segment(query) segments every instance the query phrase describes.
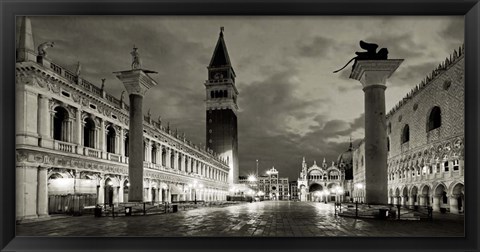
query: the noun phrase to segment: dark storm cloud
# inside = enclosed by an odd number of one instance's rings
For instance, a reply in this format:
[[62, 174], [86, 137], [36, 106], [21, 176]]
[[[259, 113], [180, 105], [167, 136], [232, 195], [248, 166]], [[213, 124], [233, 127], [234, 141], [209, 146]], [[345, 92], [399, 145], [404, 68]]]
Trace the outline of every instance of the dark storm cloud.
[[255, 170], [255, 160], [259, 159], [260, 173], [275, 165], [282, 177], [287, 176], [292, 180], [297, 179], [303, 155], [310, 166], [314, 160], [321, 162], [325, 156], [329, 164], [348, 148], [350, 134], [359, 139], [364, 126], [363, 104], [356, 105], [357, 95], [362, 94], [361, 85], [356, 81], [349, 79], [351, 65], [337, 75], [331, 72], [341, 67], [359, 50], [358, 40], [363, 39], [389, 49], [391, 58], [406, 58], [391, 80], [396, 92], [403, 94], [416, 84], [448, 55], [442, 54], [452, 50], [451, 45], [458, 48], [464, 22], [456, 18], [421, 18], [377, 17], [319, 18], [279, 17], [256, 18], [228, 17], [123, 17], [118, 16], [60, 17], [32, 17], [32, 23], [36, 45], [45, 41], [55, 41], [55, 46], [47, 52], [55, 62], [74, 70], [78, 60], [82, 63], [82, 77], [99, 86], [102, 78], [107, 78], [106, 91], [118, 98], [124, 89], [123, 85], [112, 72], [129, 69], [131, 61], [130, 52], [134, 43], [139, 48], [144, 67], [159, 72], [152, 76], [159, 84], [150, 90], [144, 100], [144, 113], [151, 109], [152, 118], [156, 120], [160, 115], [165, 126], [169, 121], [171, 128], [186, 133], [188, 139], [197, 144], [205, 145], [205, 91], [204, 82], [207, 77], [207, 66], [217, 41], [219, 24], [227, 26], [226, 41], [229, 53], [237, 75], [236, 85], [240, 92], [238, 118], [239, 136], [240, 174]]
[[464, 21], [463, 17], [460, 17], [447, 21], [448, 23], [445, 28], [445, 29], [439, 32], [439, 35], [444, 39], [449, 40], [455, 43], [462, 43], [464, 39], [463, 40], [464, 32]]

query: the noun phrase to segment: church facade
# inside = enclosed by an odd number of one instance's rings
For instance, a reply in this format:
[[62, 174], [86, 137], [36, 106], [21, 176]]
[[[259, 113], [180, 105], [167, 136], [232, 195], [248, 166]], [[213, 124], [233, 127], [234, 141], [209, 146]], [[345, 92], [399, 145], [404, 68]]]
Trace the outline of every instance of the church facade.
[[333, 162], [329, 166], [325, 159], [319, 167], [315, 160], [309, 168], [304, 158], [303, 158], [300, 176], [297, 181], [298, 191], [298, 199], [301, 201], [335, 202], [346, 201], [349, 196], [349, 192], [348, 190], [350, 182], [346, 180], [346, 171], [345, 163], [336, 164]]
[[[464, 50], [463, 45], [443, 62], [429, 75], [400, 101], [387, 115], [387, 122], [386, 129], [387, 133], [388, 165], [388, 202], [392, 204], [398, 204], [406, 206], [432, 206], [434, 211], [448, 211], [452, 213], [461, 213], [465, 204], [464, 177], [464, 57]], [[364, 158], [365, 152], [363, 142], [354, 151], [353, 159], [354, 199], [359, 202], [363, 202], [365, 173]]]
[[[47, 216], [53, 213], [75, 212], [86, 206], [101, 204], [116, 204], [128, 201], [129, 180], [128, 176], [129, 106], [123, 101], [123, 96], [119, 99], [105, 92], [103, 88], [98, 87], [82, 77], [80, 67], [74, 72], [61, 66], [48, 57], [44, 51], [40, 53], [35, 49], [30, 19], [23, 16], [17, 44], [16, 81], [16, 212], [17, 220]], [[161, 202], [192, 201], [195, 194], [197, 200], [214, 201], [225, 200], [228, 193], [229, 181], [233, 159], [226, 155], [214, 155], [214, 148], [206, 149], [199, 147], [158, 120], [153, 120], [149, 114], [143, 117], [144, 138], [143, 142], [144, 156], [143, 168], [144, 176], [144, 202]], [[231, 145], [236, 145], [236, 136]]]

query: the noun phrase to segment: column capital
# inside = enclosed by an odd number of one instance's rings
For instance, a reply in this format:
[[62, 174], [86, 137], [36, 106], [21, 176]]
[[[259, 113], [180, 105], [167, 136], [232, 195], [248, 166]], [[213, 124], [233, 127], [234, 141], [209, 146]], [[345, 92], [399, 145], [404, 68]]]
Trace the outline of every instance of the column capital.
[[157, 85], [157, 82], [151, 78], [148, 74], [153, 73], [158, 73], [153, 71], [141, 69], [135, 69], [131, 70], [123, 71], [113, 73], [117, 75], [115, 76], [122, 81], [129, 95], [139, 95], [143, 97], [150, 88]]
[[364, 88], [373, 85], [379, 85], [384, 86], [386, 85], [386, 81], [400, 65], [403, 61], [403, 59], [390, 59], [388, 60], [361, 60], [357, 61], [355, 67], [352, 71], [349, 78], [357, 80], [361, 82]]

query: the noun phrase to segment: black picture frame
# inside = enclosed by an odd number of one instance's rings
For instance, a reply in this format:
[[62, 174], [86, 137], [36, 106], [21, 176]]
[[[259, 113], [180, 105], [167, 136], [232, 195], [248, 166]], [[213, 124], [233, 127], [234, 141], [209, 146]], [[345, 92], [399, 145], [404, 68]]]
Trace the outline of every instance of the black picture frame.
[[[1, 251], [168, 251], [218, 250], [223, 251], [371, 251], [479, 251], [479, 244], [477, 240], [479, 223], [478, 215], [479, 193], [479, 150], [480, 94], [478, 86], [480, 82], [480, 4], [478, 0], [418, 0], [414, 1], [404, 0], [316, 0], [270, 0], [255, 1], [247, 0], [222, 1], [218, 0], [148, 0], [137, 3], [133, 0], [126, 1], [116, 0], [97, 1], [83, 0], [70, 1], [40, 0], [17, 1], [13, 0], [0, 0], [0, 6], [2, 25], [0, 32], [1, 41], [0, 86], [0, 126], [0, 158], [1, 162], [0, 173], [0, 247]], [[390, 238], [355, 237], [288, 238], [209, 238], [190, 237], [186, 238], [138, 237], [15, 237], [15, 103], [14, 99], [15, 77], [15, 15], [86, 15], [94, 15], [465, 15], [465, 148], [465, 185], [466, 191], [465, 238], [412, 238], [408, 237]]]

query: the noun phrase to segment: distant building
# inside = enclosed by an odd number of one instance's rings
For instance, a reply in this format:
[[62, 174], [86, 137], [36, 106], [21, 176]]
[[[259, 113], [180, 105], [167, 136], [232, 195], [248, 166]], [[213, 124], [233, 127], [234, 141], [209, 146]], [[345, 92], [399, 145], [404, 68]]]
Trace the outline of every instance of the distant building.
[[[464, 211], [464, 129], [464, 50], [463, 46], [443, 62], [429, 75], [400, 101], [387, 115], [388, 182], [389, 203], [414, 206], [432, 206], [434, 211], [449, 211], [453, 213], [460, 213]], [[365, 171], [364, 156], [365, 150], [362, 142], [354, 151], [353, 160], [354, 192], [353, 196], [355, 200], [362, 201], [364, 196], [364, 189]]]
[[324, 201], [328, 202], [333, 201], [344, 201], [345, 189], [346, 182], [345, 181], [345, 172], [344, 165], [341, 167], [337, 166], [333, 161], [330, 166], [329, 166], [324, 158], [322, 165], [318, 167], [315, 160], [312, 166], [308, 167], [304, 157], [303, 159], [302, 164], [302, 170], [297, 182], [298, 186], [298, 192], [300, 201]]
[[[261, 197], [266, 200], [286, 200], [290, 199], [290, 188], [288, 178], [280, 178], [277, 170], [273, 167], [265, 173], [267, 175], [260, 176], [253, 181], [249, 176], [239, 176], [239, 181], [240, 185], [234, 187], [240, 190], [251, 190], [255, 191], [255, 194]], [[241, 185], [248, 185], [246, 187]]]
[[290, 199], [293, 200], [298, 200], [299, 198], [298, 189], [298, 185], [297, 181], [291, 181], [290, 183], [289, 181], [290, 195]]

